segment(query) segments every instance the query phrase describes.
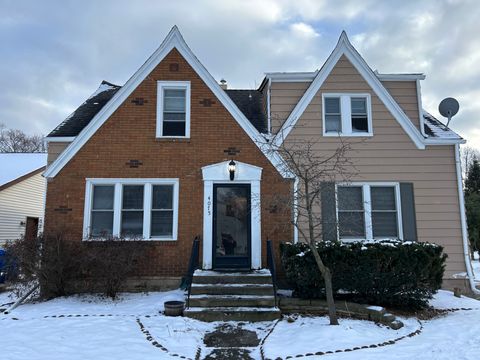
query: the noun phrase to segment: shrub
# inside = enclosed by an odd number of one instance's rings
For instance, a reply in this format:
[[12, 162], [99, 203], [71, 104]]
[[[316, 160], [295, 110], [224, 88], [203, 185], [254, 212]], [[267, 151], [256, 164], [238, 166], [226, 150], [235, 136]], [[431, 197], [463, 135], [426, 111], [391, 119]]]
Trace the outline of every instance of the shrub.
[[[389, 240], [390, 241], [341, 243], [321, 242], [317, 244], [317, 248], [325, 263], [332, 271], [333, 290], [336, 294], [354, 301], [399, 308], [419, 309], [428, 306], [428, 301], [441, 286], [447, 255], [443, 253], [443, 247], [434, 244], [418, 242], [404, 242]], [[300, 243], [296, 244], [283, 243], [281, 247], [282, 264], [286, 274], [287, 279], [294, 289], [294, 295], [303, 298], [313, 298], [324, 297], [324, 283], [308, 245]]]
[[93, 241], [86, 244], [87, 251], [84, 261], [84, 266], [87, 270], [90, 288], [90, 290], [99, 289], [107, 296], [115, 299], [119, 291], [123, 289], [129, 275], [131, 275], [141, 258], [145, 256], [146, 244], [138, 241], [128, 240], [123, 240], [119, 238], [111, 238], [103, 241]]
[[67, 284], [82, 273], [81, 270], [83, 255], [81, 243], [71, 241], [67, 241], [65, 237], [61, 235], [46, 237], [41, 236], [37, 238], [24, 238], [6, 243], [7, 263], [10, 269], [16, 269], [13, 273], [9, 271], [8, 280], [11, 282], [18, 293], [23, 292], [34, 283], [39, 283], [40, 287], [40, 296], [47, 299], [68, 294]]
[[47, 299], [70, 294], [81, 291], [90, 291], [101, 292], [110, 297], [115, 298], [126, 282], [128, 277], [133, 272], [138, 261], [144, 254], [145, 247], [142, 243], [118, 238], [112, 238], [100, 241], [83, 242], [72, 240], [70, 236], [63, 234], [32, 239], [23, 238], [6, 244], [7, 263], [18, 270], [8, 279], [20, 293], [25, 291], [33, 283], [39, 283], [41, 297]]

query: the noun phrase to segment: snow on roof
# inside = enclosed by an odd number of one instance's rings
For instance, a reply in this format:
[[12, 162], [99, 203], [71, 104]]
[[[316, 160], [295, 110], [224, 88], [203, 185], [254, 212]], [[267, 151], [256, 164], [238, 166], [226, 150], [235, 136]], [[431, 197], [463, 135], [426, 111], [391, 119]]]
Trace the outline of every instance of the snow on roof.
[[462, 137], [453, 131], [429, 113], [423, 109], [423, 116], [425, 120], [424, 124], [425, 126], [425, 131], [426, 135], [430, 138], [449, 139], [462, 139]]
[[20, 177], [46, 166], [47, 162], [47, 153], [0, 153], [0, 187], [19, 178]]

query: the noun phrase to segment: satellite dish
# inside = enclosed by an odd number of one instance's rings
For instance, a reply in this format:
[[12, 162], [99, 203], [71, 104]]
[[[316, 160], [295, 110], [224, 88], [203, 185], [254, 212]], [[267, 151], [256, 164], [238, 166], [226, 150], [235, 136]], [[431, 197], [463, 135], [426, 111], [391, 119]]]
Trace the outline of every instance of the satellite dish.
[[449, 97], [442, 100], [439, 105], [439, 111], [441, 115], [447, 118], [448, 118], [447, 126], [448, 126], [451, 119], [454, 115], [456, 115], [459, 109], [459, 104], [457, 100], [453, 98]]

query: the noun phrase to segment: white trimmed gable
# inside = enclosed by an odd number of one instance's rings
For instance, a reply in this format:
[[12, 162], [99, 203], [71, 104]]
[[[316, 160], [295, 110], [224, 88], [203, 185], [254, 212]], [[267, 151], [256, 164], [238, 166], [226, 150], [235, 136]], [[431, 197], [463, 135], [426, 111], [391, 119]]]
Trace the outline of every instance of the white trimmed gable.
[[53, 163], [45, 171], [44, 176], [48, 178], [55, 177], [59, 172], [75, 155], [95, 133], [109, 118], [114, 112], [169, 53], [174, 48], [180, 53], [222, 104], [252, 140], [260, 149], [283, 177], [290, 177], [283, 170], [282, 161], [278, 155], [262, 150], [262, 145], [265, 141], [260, 134], [251, 123], [233, 102], [230, 98], [196, 57], [186, 43], [181, 34], [178, 28], [174, 26], [160, 46], [134, 74], [125, 84], [99, 112], [95, 116], [91, 121]]
[[287, 138], [290, 132], [295, 126], [298, 120], [320, 89], [326, 79], [342, 56], [346, 57], [360, 74], [398, 122], [406, 133], [420, 150], [425, 148], [425, 139], [420, 132], [385, 88], [375, 74], [349, 41], [345, 32], [342, 33], [336, 46], [321, 69], [319, 70], [314, 79], [304, 94], [278, 132], [273, 141], [278, 146]]

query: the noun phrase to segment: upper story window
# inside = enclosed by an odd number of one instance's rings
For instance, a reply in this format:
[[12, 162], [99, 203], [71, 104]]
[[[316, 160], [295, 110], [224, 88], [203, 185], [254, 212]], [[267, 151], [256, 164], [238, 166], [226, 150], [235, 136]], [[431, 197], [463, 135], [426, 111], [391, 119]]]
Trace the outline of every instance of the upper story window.
[[371, 104], [370, 94], [357, 94], [322, 94], [323, 112], [323, 136], [371, 136], [373, 133], [372, 127]]
[[157, 125], [156, 136], [170, 138], [190, 138], [190, 81], [157, 81]]
[[178, 179], [88, 179], [87, 183], [84, 226], [84, 238], [107, 238], [111, 236], [133, 239], [152, 240], [176, 240], [177, 236], [178, 212]]
[[348, 240], [397, 239], [402, 238], [402, 231], [400, 205], [400, 189], [398, 183], [392, 183], [378, 184], [374, 183], [368, 184], [354, 184], [348, 185], [337, 185], [337, 213], [339, 236], [341, 240]]

